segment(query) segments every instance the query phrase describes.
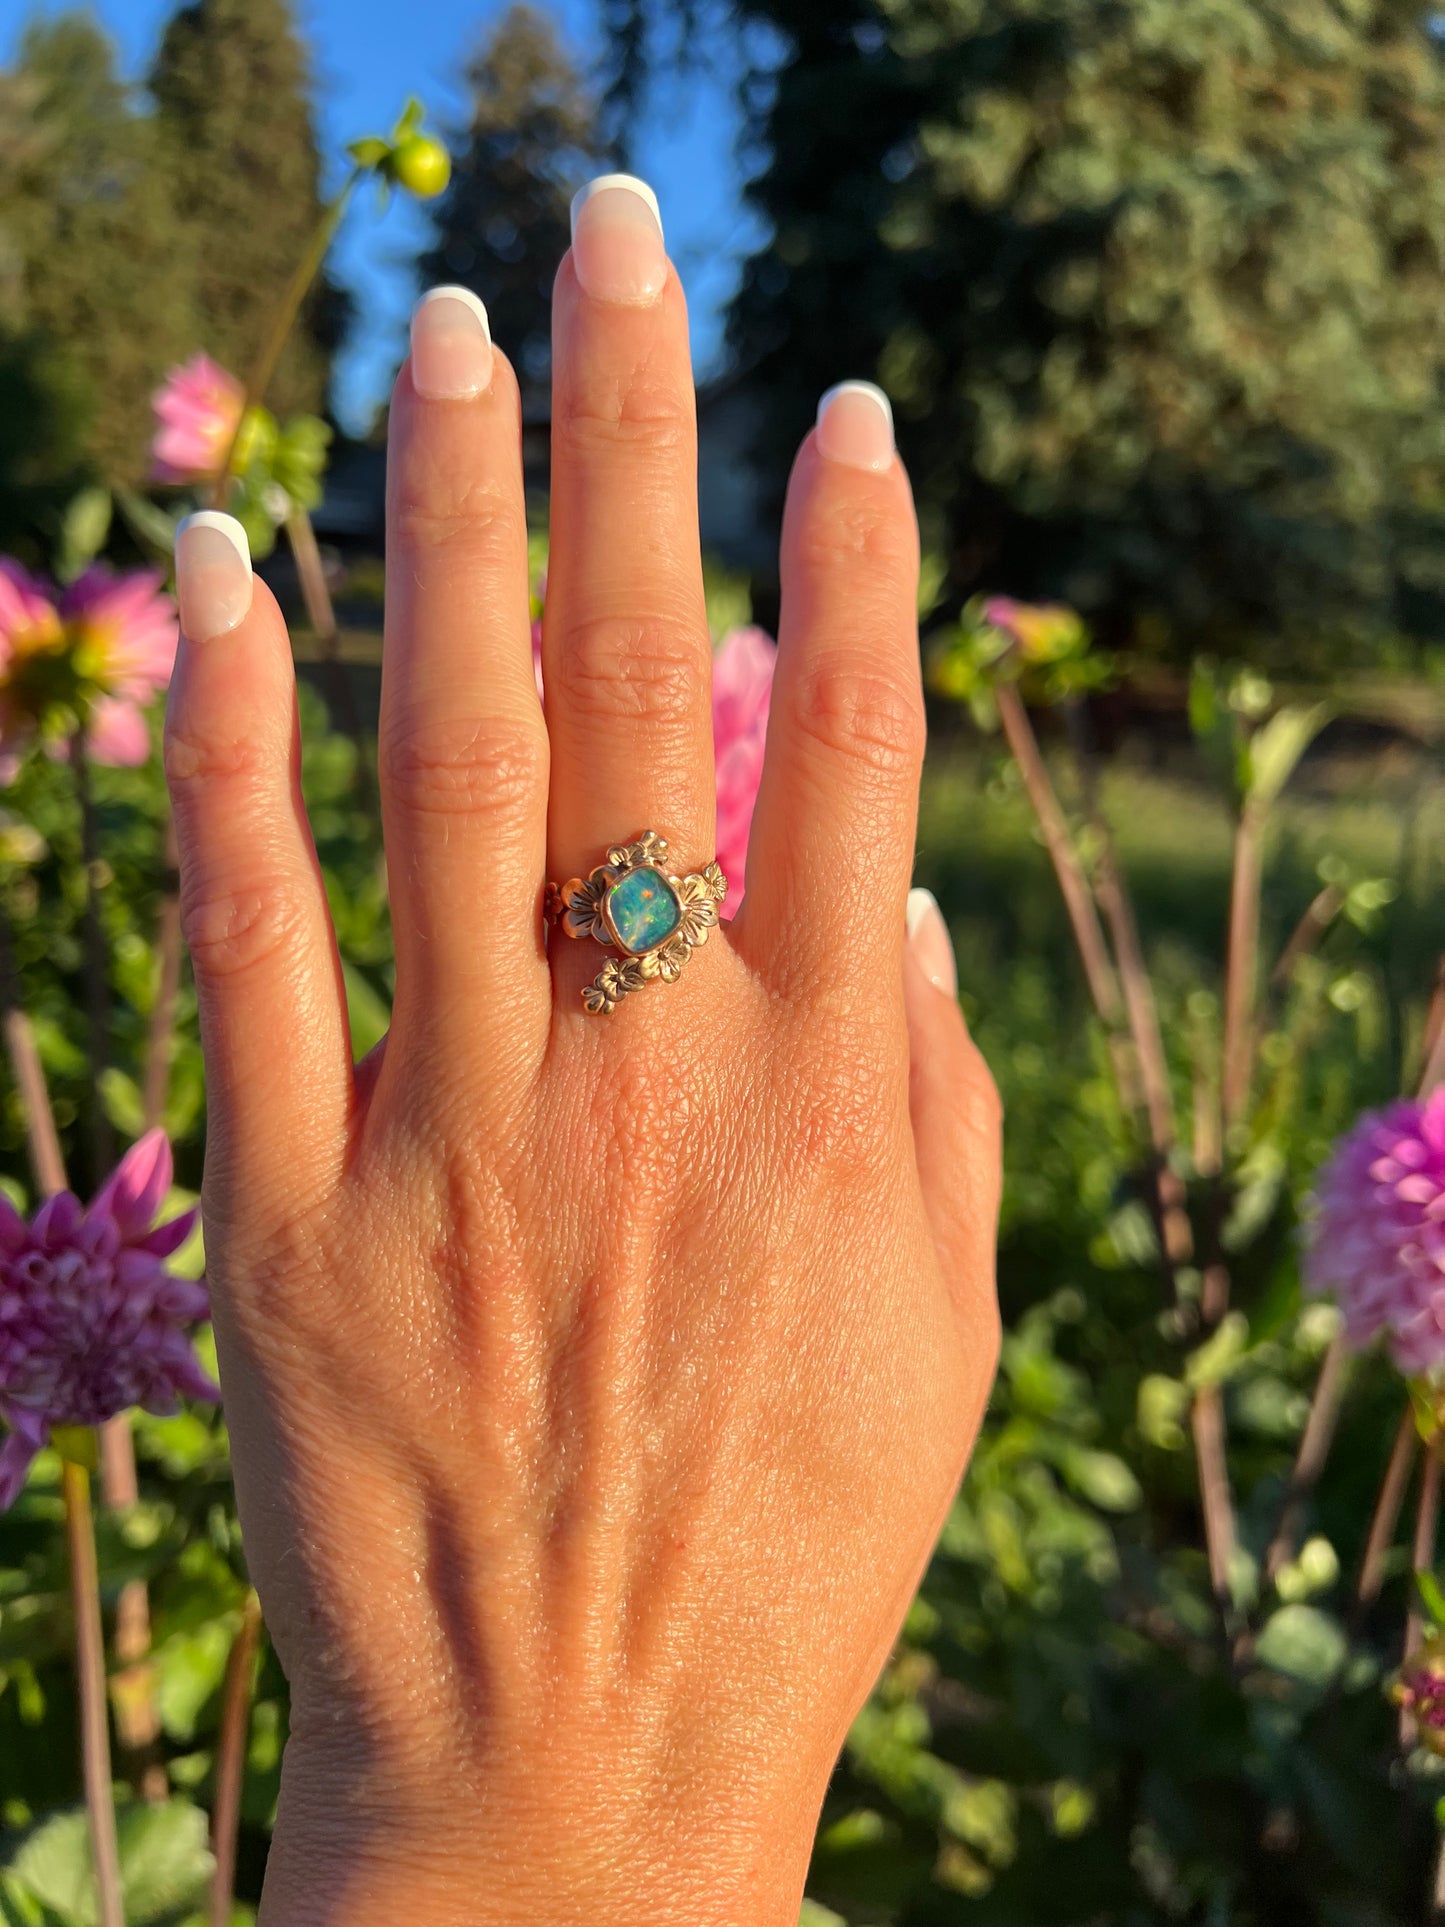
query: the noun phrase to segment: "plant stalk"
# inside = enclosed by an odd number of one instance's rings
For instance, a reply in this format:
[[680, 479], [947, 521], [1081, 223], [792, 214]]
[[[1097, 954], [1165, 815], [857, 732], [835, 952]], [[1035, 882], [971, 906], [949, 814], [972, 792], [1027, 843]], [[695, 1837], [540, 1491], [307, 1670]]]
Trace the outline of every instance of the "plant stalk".
[[1123, 1030], [1125, 1012], [1118, 976], [1105, 939], [1090, 885], [1072, 838], [1025, 707], [1014, 685], [1002, 682], [995, 691], [1001, 725], [1018, 768], [1052, 862], [1094, 1006], [1107, 1034], [1121, 1096], [1129, 1113], [1137, 1115], [1142, 1106], [1139, 1072]]
[[211, 1828], [211, 1845], [215, 1865], [209, 1911], [209, 1927], [231, 1927], [241, 1802], [248, 1735], [254, 1663], [262, 1628], [261, 1606], [255, 1590], [248, 1590], [242, 1609], [241, 1621], [227, 1661], [217, 1755], [216, 1786]]
[[319, 548], [309, 514], [302, 508], [293, 505], [286, 526], [308, 616], [320, 644], [322, 668], [331, 714], [351, 741], [356, 753], [356, 778], [362, 809], [371, 809], [371, 779], [364, 732], [353, 684], [338, 654], [339, 630]]
[[107, 960], [99, 897], [100, 858], [98, 824], [95, 809], [86, 734], [83, 727], [76, 731], [69, 746], [80, 816], [83, 887], [83, 927], [90, 1083], [90, 1135], [92, 1188], [98, 1188], [110, 1168], [114, 1153], [113, 1133], [102, 1095], [104, 1074], [109, 1064], [110, 1003]]
[[1352, 1620], [1355, 1627], [1381, 1591], [1386, 1557], [1393, 1538], [1419, 1443], [1419, 1436], [1412, 1408], [1407, 1404], [1395, 1438], [1372, 1516], [1355, 1591], [1355, 1606]]
[[97, 1892], [99, 1927], [125, 1927], [110, 1762], [106, 1675], [97, 1560], [89, 1491], [89, 1475], [83, 1467], [67, 1459], [62, 1462], [62, 1480], [76, 1636], [77, 1671], [80, 1700], [83, 1774]]
[[157, 923], [157, 985], [148, 1031], [143, 1087], [143, 1114], [146, 1130], [160, 1126], [166, 1112], [173, 1059], [182, 952], [179, 895], [178, 854], [173, 817], [167, 809], [164, 837], [164, 887]]
[[1295, 1555], [1306, 1506], [1324, 1469], [1334, 1436], [1345, 1380], [1348, 1351], [1342, 1331], [1332, 1339], [1321, 1366], [1276, 1529], [1266, 1553], [1264, 1575], [1267, 1583], [1273, 1583], [1283, 1566]]
[[1226, 969], [1222, 1091], [1222, 1104], [1226, 1133], [1242, 1120], [1249, 1104], [1254, 1052], [1254, 1016], [1257, 985], [1264, 818], [1247, 803], [1242, 807], [1236, 831]]
[[232, 484], [232, 462], [245, 419], [251, 408], [264, 402], [287, 339], [315, 277], [320, 270], [357, 185], [366, 169], [355, 167], [335, 199], [325, 210], [285, 289], [246, 382], [245, 395], [234, 432], [215, 480], [211, 507], [225, 509]]
[[[1440, 1500], [1441, 1464], [1438, 1439], [1431, 1439], [1425, 1448], [1423, 1473], [1412, 1546], [1412, 1573], [1431, 1570], [1434, 1561]], [[1407, 1663], [1422, 1642], [1424, 1620], [1413, 1584], [1407, 1613], [1402, 1657]], [[1417, 1726], [1408, 1709], [1402, 1707], [1400, 1719], [1400, 1745], [1407, 1750], [1414, 1744]]]

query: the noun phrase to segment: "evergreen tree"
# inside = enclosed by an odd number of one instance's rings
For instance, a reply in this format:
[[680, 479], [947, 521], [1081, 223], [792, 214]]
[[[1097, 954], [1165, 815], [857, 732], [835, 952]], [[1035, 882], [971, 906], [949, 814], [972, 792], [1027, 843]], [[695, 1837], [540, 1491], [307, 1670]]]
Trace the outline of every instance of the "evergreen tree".
[[733, 0], [734, 25], [781, 35], [782, 62], [751, 83], [752, 127], [768, 159], [750, 194], [773, 234], [749, 264], [730, 319], [734, 351], [767, 401], [776, 481], [817, 392], [841, 375], [875, 376], [890, 393], [929, 529], [961, 594], [984, 585], [1075, 600], [1117, 637], [1172, 648], [1445, 634], [1445, 331], [1445, 82], [1428, 12], [1394, 0], [835, 0]]
[[151, 393], [169, 361], [185, 351], [192, 335], [187, 277], [165, 173], [157, 163], [154, 129], [116, 74], [113, 48], [89, 14], [69, 14], [32, 25], [22, 38], [15, 68], [0, 79], [0, 520], [12, 537], [87, 472], [112, 480], [138, 481], [147, 469]]
[[424, 285], [446, 282], [471, 287], [486, 304], [493, 332], [531, 392], [545, 393], [550, 365], [550, 297], [556, 265], [569, 243], [569, 202], [576, 188], [604, 165], [607, 151], [597, 132], [596, 104], [547, 17], [529, 5], [517, 4], [503, 16], [468, 70], [472, 119], [456, 155], [452, 183], [437, 212], [435, 242], [418, 263]]
[[[151, 83], [192, 271], [200, 333], [195, 344], [243, 378], [254, 359], [279, 297], [315, 230], [322, 211], [319, 156], [310, 102], [308, 64], [288, 0], [196, 0], [172, 18], [162, 40]], [[324, 403], [330, 362], [344, 319], [335, 291], [322, 286], [308, 305], [281, 361], [269, 398], [277, 410], [317, 409]]]

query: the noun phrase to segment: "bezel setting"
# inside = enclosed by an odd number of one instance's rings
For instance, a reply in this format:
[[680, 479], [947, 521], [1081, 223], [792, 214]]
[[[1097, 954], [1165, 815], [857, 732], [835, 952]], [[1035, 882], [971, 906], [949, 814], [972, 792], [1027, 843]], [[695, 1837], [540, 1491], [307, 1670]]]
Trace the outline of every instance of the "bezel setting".
[[[698, 872], [679, 877], [662, 868], [668, 843], [653, 831], [645, 831], [635, 842], [609, 847], [606, 862], [593, 869], [586, 880], [573, 878], [563, 885], [547, 884], [544, 913], [548, 921], [576, 940], [589, 938], [623, 952], [620, 957], [610, 957], [581, 995], [588, 1012], [608, 1015], [624, 997], [654, 981], [673, 982], [678, 978], [692, 950], [701, 946], [718, 922], [718, 906], [727, 895], [727, 881], [715, 859]], [[644, 951], [630, 949], [614, 922], [611, 909], [613, 893], [638, 870], [652, 870], [671, 894], [678, 916], [664, 937]]]

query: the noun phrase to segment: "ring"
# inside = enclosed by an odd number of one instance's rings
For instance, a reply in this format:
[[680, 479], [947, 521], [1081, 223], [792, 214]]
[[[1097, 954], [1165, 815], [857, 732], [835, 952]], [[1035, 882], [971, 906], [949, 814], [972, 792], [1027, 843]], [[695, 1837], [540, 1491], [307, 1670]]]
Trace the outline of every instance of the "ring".
[[587, 879], [573, 878], [564, 884], [547, 883], [544, 915], [573, 939], [592, 938], [623, 953], [608, 959], [581, 995], [589, 1013], [609, 1014], [624, 997], [653, 981], [676, 982], [692, 950], [702, 945], [718, 922], [718, 905], [725, 899], [729, 884], [715, 859], [699, 872], [682, 877], [665, 874], [660, 865], [668, 847], [665, 840], [650, 829], [633, 842], [609, 847], [605, 863], [593, 869]]

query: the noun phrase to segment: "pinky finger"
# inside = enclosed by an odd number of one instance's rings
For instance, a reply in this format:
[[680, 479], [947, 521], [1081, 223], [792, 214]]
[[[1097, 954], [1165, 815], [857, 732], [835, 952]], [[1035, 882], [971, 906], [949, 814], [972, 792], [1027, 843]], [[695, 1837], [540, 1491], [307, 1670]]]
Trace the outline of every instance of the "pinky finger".
[[177, 579], [184, 635], [167, 707], [165, 758], [180, 857], [182, 920], [196, 982], [207, 1076], [209, 1125], [208, 1180], [219, 1178], [243, 1201], [251, 1186], [274, 1182], [295, 1197], [298, 1186], [319, 1194], [342, 1157], [352, 1086], [350, 1048], [337, 953], [301, 793], [294, 670], [284, 622], [268, 589], [253, 581], [245, 532], [233, 518], [208, 512], [188, 519], [177, 536]]

